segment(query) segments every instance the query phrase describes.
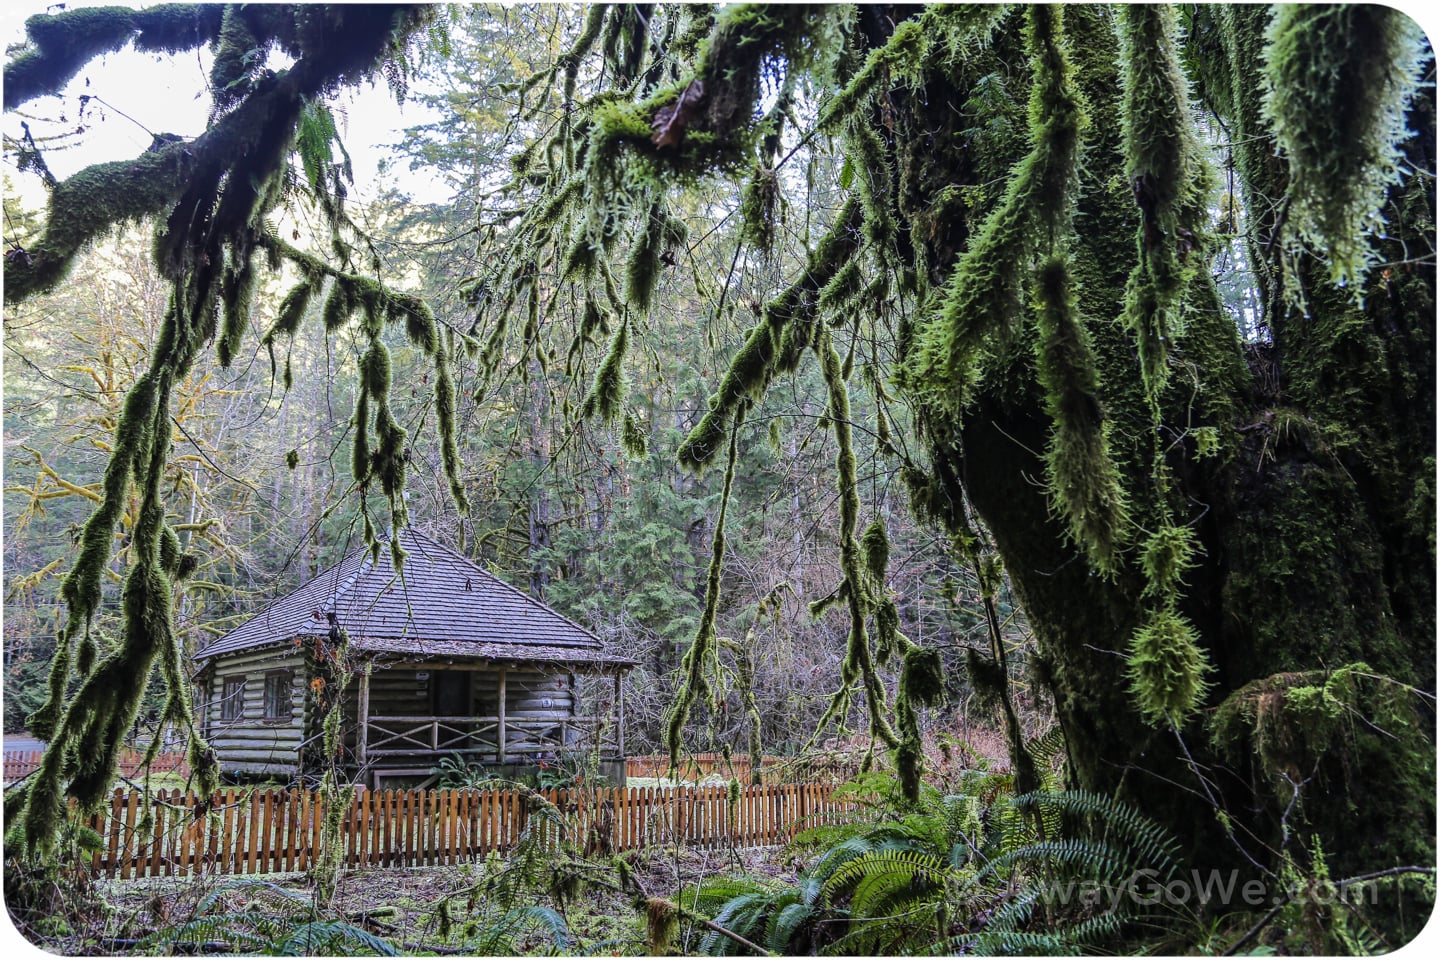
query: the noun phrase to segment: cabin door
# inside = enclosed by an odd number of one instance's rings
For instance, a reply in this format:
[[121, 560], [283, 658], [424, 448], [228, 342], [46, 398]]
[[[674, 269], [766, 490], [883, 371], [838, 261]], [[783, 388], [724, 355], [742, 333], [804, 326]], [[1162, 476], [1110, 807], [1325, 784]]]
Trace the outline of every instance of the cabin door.
[[453, 717], [471, 715], [470, 690], [470, 671], [443, 670], [435, 672], [432, 687], [434, 694], [434, 715]]

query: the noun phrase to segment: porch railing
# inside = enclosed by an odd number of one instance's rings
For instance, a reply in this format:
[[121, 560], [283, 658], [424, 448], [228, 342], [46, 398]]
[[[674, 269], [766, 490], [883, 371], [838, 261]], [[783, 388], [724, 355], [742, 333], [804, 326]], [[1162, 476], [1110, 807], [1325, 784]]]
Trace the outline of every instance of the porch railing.
[[602, 759], [618, 759], [621, 755], [615, 724], [603, 718], [579, 717], [537, 719], [490, 716], [370, 716], [366, 732], [366, 759], [378, 761], [424, 758], [431, 759], [458, 754], [470, 759], [493, 763], [520, 762], [553, 758], [558, 752], [595, 749], [598, 743]]

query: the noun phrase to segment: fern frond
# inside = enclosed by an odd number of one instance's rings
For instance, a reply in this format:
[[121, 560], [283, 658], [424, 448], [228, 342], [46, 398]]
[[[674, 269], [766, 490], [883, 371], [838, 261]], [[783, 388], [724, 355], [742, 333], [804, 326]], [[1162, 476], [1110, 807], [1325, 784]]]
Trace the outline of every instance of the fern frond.
[[977, 881], [992, 875], [999, 875], [1018, 864], [1037, 862], [1053, 867], [1062, 866], [1071, 868], [1075, 873], [1089, 877], [1128, 877], [1134, 873], [1133, 864], [1122, 849], [1100, 841], [1076, 838], [1051, 841], [1040, 841], [1003, 854], [987, 863], [976, 875]]
[[398, 956], [399, 952], [394, 944], [353, 924], [335, 920], [307, 922], [296, 927], [282, 940], [273, 946], [272, 954], [282, 956], [313, 956], [320, 955], [343, 956], [365, 955]]
[[851, 908], [854, 913], [869, 916], [876, 915], [875, 907], [884, 904], [887, 895], [893, 895], [898, 887], [905, 886], [915, 893], [944, 885], [949, 874], [948, 864], [932, 855], [912, 850], [876, 850], [850, 860], [834, 873], [824, 885], [824, 898], [832, 903], [836, 896], [848, 892], [851, 897]]
[[789, 948], [798, 932], [815, 914], [813, 903], [801, 902], [794, 902], [771, 914], [765, 930], [765, 945], [776, 954], [785, 954], [794, 952]]
[[1121, 842], [1134, 856], [1139, 866], [1155, 870], [1166, 875], [1178, 868], [1179, 844], [1167, 830], [1134, 806], [1103, 795], [1082, 791], [1036, 792], [1015, 798], [1013, 803], [1021, 809], [1032, 807], [1047, 808], [1073, 818], [1091, 818], [1095, 823], [1096, 831]]

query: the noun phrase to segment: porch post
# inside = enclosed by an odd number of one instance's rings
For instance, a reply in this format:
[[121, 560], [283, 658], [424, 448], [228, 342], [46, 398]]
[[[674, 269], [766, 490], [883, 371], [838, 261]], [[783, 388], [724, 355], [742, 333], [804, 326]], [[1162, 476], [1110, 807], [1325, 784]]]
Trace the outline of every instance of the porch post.
[[371, 672], [369, 663], [365, 663], [361, 673], [358, 694], [356, 754], [358, 766], [363, 769], [367, 762], [369, 701]]
[[622, 688], [622, 675], [618, 668], [614, 676], [614, 696], [617, 730], [617, 748], [620, 760], [624, 762], [626, 758], [624, 725], [624, 714]]
[[506, 677], [507, 671], [505, 667], [500, 667], [498, 671], [498, 701], [497, 714], [498, 720], [497, 743], [497, 763], [504, 763], [506, 751]]

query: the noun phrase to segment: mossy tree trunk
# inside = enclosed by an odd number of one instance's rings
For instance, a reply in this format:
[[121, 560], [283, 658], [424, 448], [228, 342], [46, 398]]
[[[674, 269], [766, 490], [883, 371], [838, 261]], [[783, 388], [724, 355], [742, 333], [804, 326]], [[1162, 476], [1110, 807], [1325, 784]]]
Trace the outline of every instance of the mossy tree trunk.
[[[1201, 11], [1193, 36], [1227, 39], [1204, 52], [1243, 95], [1225, 103], [1214, 89], [1200, 89], [1244, 154], [1238, 162], [1271, 342], [1244, 343], [1204, 270], [1185, 289], [1186, 332], [1169, 344], [1171, 373], [1153, 414], [1138, 376], [1135, 339], [1120, 319], [1141, 216], [1122, 156], [1120, 50], [1110, 11], [1077, 5], [1064, 12], [1070, 53], [1090, 117], [1071, 261], [1100, 376], [1099, 404], [1136, 526], [1148, 532], [1166, 510], [1198, 535], [1200, 562], [1185, 573], [1181, 606], [1213, 668], [1203, 710], [1177, 730], [1144, 722], [1127, 677], [1127, 645], [1144, 620], [1146, 578], [1136, 562], [1102, 577], [1070, 538], [1042, 483], [1053, 422], [1024, 337], [995, 347], [963, 415], [947, 416], [924, 394], [917, 396], [939, 501], [971, 504], [991, 535], [1039, 640], [1040, 673], [1050, 685], [1078, 787], [1123, 794], [1189, 839], [1198, 865], [1275, 864], [1287, 838], [1314, 832], [1340, 875], [1434, 861], [1434, 771], [1430, 700], [1404, 687], [1434, 688], [1434, 262], [1415, 255], [1433, 248], [1434, 178], [1414, 175], [1392, 190], [1387, 210], [1392, 226], [1361, 308], [1306, 258], [1299, 259], [1301, 308], [1283, 297], [1275, 212], [1284, 207], [1286, 169], [1257, 115], [1263, 8]], [[893, 132], [887, 146], [900, 184], [893, 208], [932, 286], [942, 282], [986, 210], [955, 203], [953, 185], [979, 182], [975, 122], [953, 106], [972, 102], [997, 79], [1017, 90], [1029, 81], [1024, 68], [1007, 67], [1001, 40], [957, 70], [949, 60], [926, 65], [921, 88], [897, 87], [887, 97]], [[1341, 717], [1305, 712], [1305, 690], [1353, 662], [1370, 668]], [[1418, 169], [1433, 170], [1434, 110], [1428, 94], [1412, 105], [1408, 156]], [[879, 44], [904, 11], [870, 7], [860, 15]], [[1153, 484], [1157, 444], [1169, 483]], [[1250, 54], [1225, 59], [1238, 41]]]

